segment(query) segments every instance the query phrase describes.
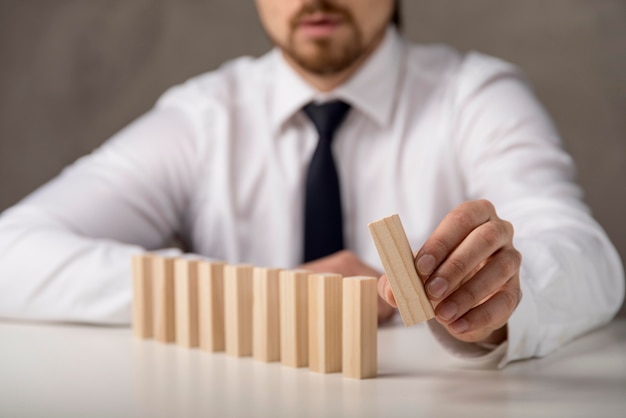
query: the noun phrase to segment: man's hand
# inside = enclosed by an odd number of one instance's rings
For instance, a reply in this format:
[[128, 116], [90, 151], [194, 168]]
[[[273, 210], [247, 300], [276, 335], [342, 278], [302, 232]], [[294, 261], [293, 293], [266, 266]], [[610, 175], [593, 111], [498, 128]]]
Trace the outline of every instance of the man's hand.
[[[340, 274], [345, 277], [356, 276], [365, 276], [380, 277], [381, 274], [366, 264], [353, 253], [347, 250], [343, 250], [322, 258], [304, 264], [300, 268], [312, 271], [316, 273], [323, 273], [330, 272]], [[378, 301], [378, 324], [382, 323], [391, 319], [395, 313], [395, 309], [382, 299], [379, 294]]]
[[[485, 200], [464, 202], [448, 214], [415, 256], [417, 272], [425, 283], [425, 289], [435, 308], [436, 319], [457, 339], [468, 342], [479, 342], [500, 343], [506, 339], [506, 324], [521, 298], [519, 274], [522, 256], [513, 246], [513, 226], [498, 217], [492, 204]], [[384, 275], [378, 283], [379, 294], [393, 306], [397, 306], [388, 281]]]

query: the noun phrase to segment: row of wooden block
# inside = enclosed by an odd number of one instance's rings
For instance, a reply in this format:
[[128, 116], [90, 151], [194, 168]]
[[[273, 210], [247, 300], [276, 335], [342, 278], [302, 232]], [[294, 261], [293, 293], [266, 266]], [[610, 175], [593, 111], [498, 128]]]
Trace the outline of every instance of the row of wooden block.
[[251, 356], [260, 361], [267, 362], [279, 361], [284, 365], [292, 367], [309, 367], [311, 371], [323, 373], [343, 372], [344, 376], [354, 378], [376, 377], [377, 371], [377, 300], [376, 277], [343, 277], [337, 274], [317, 274], [304, 270], [286, 270], [220, 263], [187, 258], [167, 258], [147, 253], [133, 256], [133, 328], [136, 336], [191, 348], [197, 347], [210, 352], [225, 351], [228, 355], [240, 357]]

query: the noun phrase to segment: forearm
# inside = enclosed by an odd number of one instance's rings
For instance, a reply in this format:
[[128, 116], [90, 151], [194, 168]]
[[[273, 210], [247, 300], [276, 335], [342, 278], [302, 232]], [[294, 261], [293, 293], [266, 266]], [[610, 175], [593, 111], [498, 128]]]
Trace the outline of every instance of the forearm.
[[522, 265], [521, 276], [524, 294], [522, 302], [509, 322], [509, 346], [506, 361], [546, 355], [575, 338], [611, 320], [619, 308], [624, 298], [624, 278], [621, 262], [614, 248], [602, 231], [590, 227], [586, 230], [548, 231], [533, 238], [520, 238], [517, 244], [526, 260]]
[[108, 240], [95, 239], [77, 235], [35, 207], [21, 206], [5, 213], [0, 219], [0, 317], [55, 321], [70, 321], [117, 324], [128, 323], [130, 318], [131, 285], [131, 255], [143, 251], [141, 247]]
[[175, 113], [152, 112], [124, 130], [98, 150], [65, 169], [63, 173], [40, 188], [14, 207], [0, 215], [0, 317], [114, 323], [129, 322], [130, 290], [130, 262], [132, 254], [148, 249], [161, 248], [171, 235], [179, 230], [190, 192], [188, 188], [193, 172], [191, 139], [183, 141], [185, 131]]

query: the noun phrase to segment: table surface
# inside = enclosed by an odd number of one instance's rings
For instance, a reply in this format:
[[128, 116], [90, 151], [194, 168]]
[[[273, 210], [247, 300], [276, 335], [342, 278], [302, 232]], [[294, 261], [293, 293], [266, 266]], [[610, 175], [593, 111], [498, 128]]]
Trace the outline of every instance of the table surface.
[[425, 325], [404, 328], [398, 321], [379, 330], [378, 378], [366, 380], [345, 379], [339, 374], [315, 374], [305, 368], [291, 369], [276, 363], [261, 363], [249, 358], [241, 359], [137, 339], [128, 328], [0, 322], [0, 417], [265, 417], [351, 417], [398, 416], [429, 417], [626, 417], [626, 319], [620, 319], [571, 343], [558, 352], [545, 358], [514, 363], [501, 370], [454, 359], [436, 343]]

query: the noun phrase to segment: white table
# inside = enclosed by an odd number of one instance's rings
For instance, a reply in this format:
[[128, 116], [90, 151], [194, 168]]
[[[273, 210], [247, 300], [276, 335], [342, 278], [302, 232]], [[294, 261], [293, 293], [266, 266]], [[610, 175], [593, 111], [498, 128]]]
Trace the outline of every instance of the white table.
[[311, 373], [306, 369], [290, 369], [276, 363], [268, 364], [256, 362], [250, 358], [241, 359], [135, 339], [128, 328], [32, 324], [0, 322], [0, 418], [25, 417], [201, 417], [368, 417], [372, 416], [391, 417], [405, 416], [418, 417], [574, 417], [597, 418], [626, 416], [626, 319], [622, 319], [579, 339], [547, 358], [514, 363], [501, 370], [480, 368], [451, 357], [438, 346], [424, 325], [405, 328], [397, 323], [379, 330], [379, 378], [368, 380], [345, 379], [340, 374], [324, 375]]

